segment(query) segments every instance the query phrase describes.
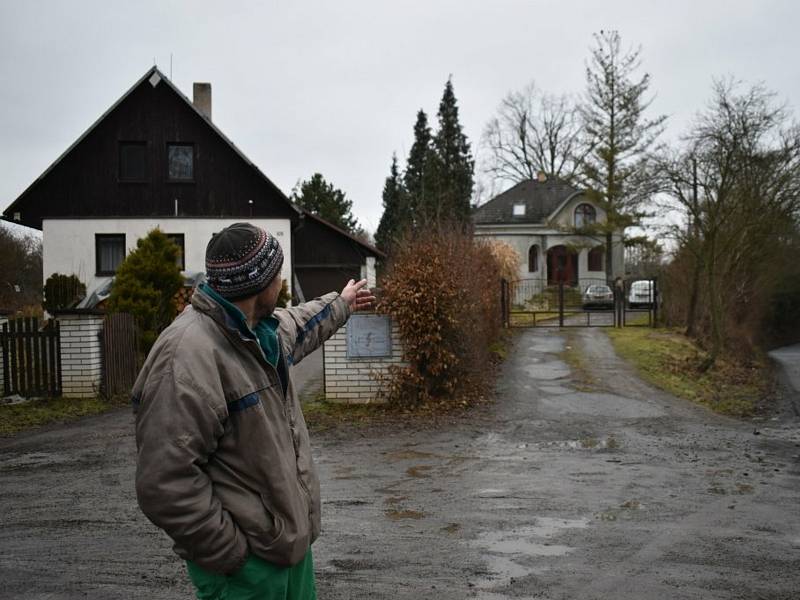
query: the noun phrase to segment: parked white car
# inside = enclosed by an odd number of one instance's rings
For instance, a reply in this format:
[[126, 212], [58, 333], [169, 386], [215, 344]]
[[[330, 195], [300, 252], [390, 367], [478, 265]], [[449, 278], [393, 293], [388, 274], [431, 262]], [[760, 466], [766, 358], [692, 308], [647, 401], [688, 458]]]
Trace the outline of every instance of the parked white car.
[[653, 307], [655, 288], [652, 280], [640, 280], [630, 284], [627, 301], [630, 308], [645, 307]]

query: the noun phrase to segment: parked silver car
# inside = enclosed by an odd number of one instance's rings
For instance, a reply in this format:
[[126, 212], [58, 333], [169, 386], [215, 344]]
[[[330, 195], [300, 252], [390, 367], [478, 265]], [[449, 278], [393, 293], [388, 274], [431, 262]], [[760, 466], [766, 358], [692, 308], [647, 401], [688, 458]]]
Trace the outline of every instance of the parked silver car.
[[588, 286], [582, 297], [582, 305], [583, 309], [592, 308], [612, 309], [614, 304], [614, 296], [612, 290], [608, 285], [600, 284], [594, 284]]
[[654, 300], [654, 286], [652, 280], [642, 280], [631, 283], [628, 294], [627, 300], [629, 308], [652, 307]]

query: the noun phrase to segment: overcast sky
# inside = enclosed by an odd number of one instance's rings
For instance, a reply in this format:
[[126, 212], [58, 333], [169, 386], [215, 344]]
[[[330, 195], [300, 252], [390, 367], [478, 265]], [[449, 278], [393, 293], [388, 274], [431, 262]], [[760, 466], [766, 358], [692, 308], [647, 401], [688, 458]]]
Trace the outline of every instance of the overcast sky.
[[451, 74], [465, 131], [478, 155], [481, 132], [505, 94], [533, 80], [542, 90], [559, 93], [581, 93], [593, 31], [617, 29], [626, 45], [641, 45], [643, 69], [652, 74], [653, 113], [670, 116], [667, 137], [677, 137], [708, 98], [712, 77], [732, 75], [749, 83], [764, 82], [795, 110], [800, 99], [799, 50], [800, 3], [795, 0], [556, 1], [492, 0], [359, 1], [339, 0], [228, 1], [0, 0], [0, 210], [5, 208], [155, 62], [168, 77], [172, 55], [172, 80], [189, 97], [193, 81], [212, 82], [214, 122], [288, 195], [297, 181], [319, 172], [353, 199], [355, 216], [373, 233], [381, 216], [381, 193], [393, 151], [403, 160], [411, 144], [415, 114], [421, 107], [434, 119], [445, 81]]

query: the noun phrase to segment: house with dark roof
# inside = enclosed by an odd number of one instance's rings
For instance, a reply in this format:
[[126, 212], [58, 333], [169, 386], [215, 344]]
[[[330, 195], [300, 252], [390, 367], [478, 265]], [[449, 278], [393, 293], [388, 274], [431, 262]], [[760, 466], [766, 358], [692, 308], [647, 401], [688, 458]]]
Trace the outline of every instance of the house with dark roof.
[[583, 289], [591, 283], [609, 280], [623, 273], [623, 231], [613, 233], [612, 273], [605, 273], [605, 236], [584, 234], [580, 231], [593, 223], [601, 223], [606, 219], [605, 211], [589, 199], [586, 194], [563, 181], [540, 174], [537, 180], [528, 180], [518, 183], [477, 208], [472, 215], [476, 237], [496, 239], [507, 243], [514, 247], [522, 258], [519, 279], [538, 279], [550, 285], [560, 282]]
[[[295, 206], [277, 186], [224, 135], [211, 119], [211, 85], [195, 82], [191, 101], [155, 66], [149, 70], [84, 133], [4, 211], [4, 219], [43, 231], [43, 278], [55, 273], [75, 274], [86, 284], [88, 292], [105, 287], [124, 258], [151, 229], [158, 227], [181, 248], [179, 263], [186, 276], [205, 270], [205, 246], [212, 235], [233, 222], [247, 220], [271, 232], [280, 241], [286, 258], [280, 276], [286, 280], [295, 298], [312, 297], [304, 288], [315, 291], [330, 283], [325, 290], [340, 289], [350, 277], [371, 275], [374, 286], [374, 260], [382, 255], [378, 250]], [[326, 252], [326, 260], [316, 257], [314, 252]]]

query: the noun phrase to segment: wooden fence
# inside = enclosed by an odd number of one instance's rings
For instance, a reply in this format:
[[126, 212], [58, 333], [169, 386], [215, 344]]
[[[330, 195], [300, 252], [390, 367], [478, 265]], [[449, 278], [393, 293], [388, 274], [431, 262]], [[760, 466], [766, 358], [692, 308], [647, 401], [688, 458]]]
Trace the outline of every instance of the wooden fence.
[[38, 319], [29, 317], [11, 320], [3, 324], [0, 336], [0, 345], [2, 349], [3, 381], [3, 396], [17, 394], [24, 397], [49, 396], [59, 396], [62, 391], [59, 324], [51, 320], [45, 328], [40, 329]]
[[134, 317], [130, 314], [124, 313], [113, 313], [105, 316], [102, 340], [103, 368], [103, 376], [102, 391], [106, 397], [110, 397], [121, 394], [129, 394], [137, 376], [139, 364], [137, 346], [137, 331]]

